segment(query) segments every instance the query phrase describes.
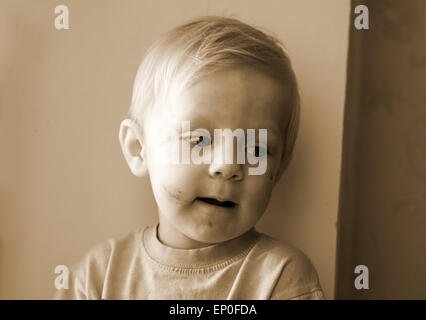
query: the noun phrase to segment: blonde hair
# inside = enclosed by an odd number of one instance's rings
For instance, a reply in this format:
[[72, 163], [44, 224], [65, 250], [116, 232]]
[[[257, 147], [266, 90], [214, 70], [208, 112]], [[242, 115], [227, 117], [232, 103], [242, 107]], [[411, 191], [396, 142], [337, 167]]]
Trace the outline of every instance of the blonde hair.
[[290, 89], [290, 94], [283, 108], [291, 108], [290, 120], [285, 124], [285, 136], [284, 155], [290, 160], [293, 151], [298, 129], [300, 108], [300, 100], [296, 78], [282, 44], [278, 39], [236, 19], [216, 16], [207, 16], [195, 20], [171, 30], [151, 46], [145, 55], [138, 70], [134, 83], [132, 102], [129, 112], [129, 117], [143, 127], [148, 114], [155, 106], [162, 105], [167, 101], [171, 101], [183, 90], [199, 79], [215, 71], [237, 66], [250, 66], [263, 71], [279, 80], [285, 87]]

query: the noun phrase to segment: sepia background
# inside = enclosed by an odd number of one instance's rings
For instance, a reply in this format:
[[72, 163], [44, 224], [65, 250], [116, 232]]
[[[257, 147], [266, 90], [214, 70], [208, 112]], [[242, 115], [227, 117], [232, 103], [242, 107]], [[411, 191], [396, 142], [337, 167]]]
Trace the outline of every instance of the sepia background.
[[[80, 259], [94, 244], [156, 222], [156, 208], [148, 179], [139, 179], [131, 175], [122, 156], [118, 141], [118, 129], [130, 103], [133, 82], [139, 62], [148, 46], [161, 34], [189, 19], [208, 14], [235, 17], [275, 33], [286, 45], [299, 82], [302, 99], [301, 124], [293, 162], [275, 190], [268, 209], [258, 226], [259, 230], [299, 247], [309, 256], [317, 270], [327, 298], [334, 298], [338, 207], [349, 29], [351, 16], [349, 0], [304, 0], [248, 1], [244, 0], [116, 1], [42, 1], [0, 0], [0, 140], [1, 146], [0, 189], [0, 299], [50, 299], [54, 292], [55, 266], [62, 264], [69, 266]], [[62, 3], [69, 7], [70, 30], [56, 30], [54, 26], [54, 8]]]

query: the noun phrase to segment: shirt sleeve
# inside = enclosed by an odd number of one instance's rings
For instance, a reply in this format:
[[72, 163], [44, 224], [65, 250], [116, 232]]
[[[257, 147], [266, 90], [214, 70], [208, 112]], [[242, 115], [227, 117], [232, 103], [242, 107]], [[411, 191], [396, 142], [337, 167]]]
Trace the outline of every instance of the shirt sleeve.
[[88, 295], [85, 289], [86, 278], [83, 269], [73, 268], [77, 271], [70, 270], [69, 277], [68, 288], [61, 289], [57, 289], [54, 295], [54, 300], [88, 300]]
[[283, 268], [280, 276], [271, 295], [270, 299], [277, 300], [323, 300], [325, 297], [322, 291], [317, 273], [311, 262], [301, 251], [297, 251], [286, 263]]
[[111, 253], [110, 246], [106, 244], [95, 247], [89, 251], [79, 263], [70, 268], [68, 287], [67, 289], [62, 289], [56, 290], [53, 300], [97, 300], [102, 298], [103, 287], [109, 258]]

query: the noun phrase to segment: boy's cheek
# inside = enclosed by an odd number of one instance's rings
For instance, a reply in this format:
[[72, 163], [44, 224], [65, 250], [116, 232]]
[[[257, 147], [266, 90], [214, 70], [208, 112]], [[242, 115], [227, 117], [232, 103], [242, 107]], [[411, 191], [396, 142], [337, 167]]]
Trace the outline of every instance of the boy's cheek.
[[179, 164], [179, 148], [174, 143], [168, 142], [159, 142], [154, 145], [150, 143], [149, 148], [150, 157], [155, 163], [153, 164], [158, 164], [163, 166], [174, 165]]
[[246, 189], [246, 197], [257, 203], [261, 203], [261, 205], [268, 202], [274, 185], [271, 179], [271, 172], [262, 176], [258, 176], [250, 182], [250, 187]]
[[[251, 183], [258, 186], [263, 188], [267, 186], [271, 183], [272, 183], [275, 175], [276, 169], [276, 165], [275, 161], [269, 161], [263, 165], [267, 167], [266, 168], [263, 173], [262, 171], [254, 172], [259, 174], [253, 174], [253, 169], [257, 167], [258, 170], [261, 170], [260, 163], [255, 165], [250, 165], [246, 166], [245, 173], [246, 173], [245, 178], [246, 180], [250, 180], [250, 184]], [[252, 167], [251, 173], [252, 171], [252, 174], [249, 174], [250, 171], [247, 170]]]
[[200, 175], [192, 168], [188, 165], [166, 165], [162, 167], [164, 168], [159, 168], [157, 178], [162, 186], [166, 186], [173, 189], [179, 190], [186, 193], [193, 193], [197, 187], [201, 180]]
[[268, 182], [272, 184], [271, 188], [272, 187], [274, 186], [274, 182], [279, 171], [280, 162], [275, 158], [271, 158], [268, 162], [268, 167], [265, 173], [265, 180], [266, 178]]

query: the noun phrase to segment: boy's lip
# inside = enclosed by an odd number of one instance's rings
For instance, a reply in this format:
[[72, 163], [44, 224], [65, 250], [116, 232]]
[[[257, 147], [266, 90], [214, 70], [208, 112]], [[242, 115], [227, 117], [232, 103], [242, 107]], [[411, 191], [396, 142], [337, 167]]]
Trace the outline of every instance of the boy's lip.
[[232, 208], [236, 206], [238, 204], [233, 201], [220, 197], [197, 197], [197, 200], [199, 200], [209, 204], [219, 206], [219, 207]]

